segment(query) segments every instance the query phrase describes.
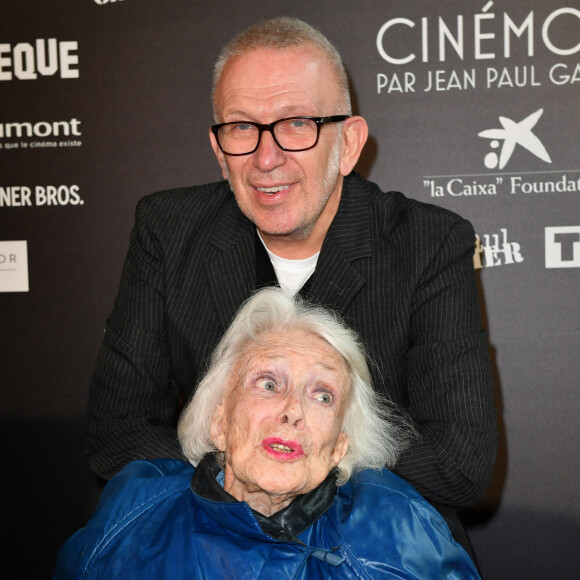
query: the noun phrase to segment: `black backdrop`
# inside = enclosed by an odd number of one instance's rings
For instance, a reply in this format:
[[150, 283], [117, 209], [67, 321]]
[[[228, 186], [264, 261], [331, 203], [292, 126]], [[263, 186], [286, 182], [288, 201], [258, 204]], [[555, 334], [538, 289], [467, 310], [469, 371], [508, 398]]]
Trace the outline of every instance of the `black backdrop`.
[[[479, 237], [475, 261], [495, 372], [501, 443], [495, 475], [487, 498], [464, 514], [485, 578], [575, 578], [580, 565], [579, 383], [580, 323], [580, 160], [579, 156], [580, 6], [577, 0], [508, 0], [489, 2], [364, 0], [304, 1], [255, 0], [250, 3], [191, 0], [3, 0], [0, 12], [0, 400], [4, 472], [2, 478], [2, 574], [12, 578], [49, 578], [60, 544], [86, 521], [100, 495], [100, 483], [89, 473], [83, 454], [83, 419], [92, 366], [117, 287], [137, 199], [155, 190], [211, 181], [221, 177], [206, 138], [212, 118], [209, 90], [214, 58], [223, 42], [260, 18], [283, 14], [299, 16], [319, 27], [339, 47], [352, 80], [356, 108], [369, 122], [371, 136], [358, 170], [387, 189], [398, 189], [413, 197], [445, 206], [471, 219]], [[500, 164], [500, 152], [509, 135], [520, 139], [506, 162]], [[541, 146], [513, 128], [526, 119]]]

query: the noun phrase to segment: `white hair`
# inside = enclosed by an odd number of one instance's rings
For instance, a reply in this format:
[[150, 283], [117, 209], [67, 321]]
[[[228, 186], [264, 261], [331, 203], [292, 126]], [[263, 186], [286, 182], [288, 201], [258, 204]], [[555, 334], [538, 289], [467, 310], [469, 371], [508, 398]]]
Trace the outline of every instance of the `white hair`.
[[241, 308], [212, 355], [208, 371], [201, 380], [192, 398], [181, 415], [178, 426], [178, 435], [185, 457], [196, 466], [206, 453], [218, 453], [210, 435], [211, 420], [215, 409], [225, 396], [231, 373], [240, 357], [252, 343], [258, 343], [262, 335], [271, 331], [286, 332], [301, 330], [319, 337], [326, 341], [343, 359], [350, 379], [350, 392], [341, 430], [349, 437], [348, 450], [338, 466], [337, 484], [343, 484], [349, 479], [353, 471], [366, 468], [393, 467], [398, 456], [412, 434], [410, 423], [373, 389], [363, 346], [356, 333], [345, 325], [336, 314], [319, 306], [312, 305], [298, 297], [288, 297], [278, 288], [266, 288], [253, 295]]
[[318, 30], [309, 24], [297, 18], [283, 16], [262, 21], [248, 28], [234, 38], [223, 47], [214, 66], [212, 93], [212, 102], [214, 109], [215, 123], [221, 122], [217, 115], [216, 98], [216, 93], [218, 85], [225, 67], [231, 59], [256, 49], [289, 50], [309, 44], [316, 46], [321, 49], [333, 68], [340, 92], [340, 110], [335, 114], [352, 114], [351, 100], [347, 74], [340, 54], [331, 42]]

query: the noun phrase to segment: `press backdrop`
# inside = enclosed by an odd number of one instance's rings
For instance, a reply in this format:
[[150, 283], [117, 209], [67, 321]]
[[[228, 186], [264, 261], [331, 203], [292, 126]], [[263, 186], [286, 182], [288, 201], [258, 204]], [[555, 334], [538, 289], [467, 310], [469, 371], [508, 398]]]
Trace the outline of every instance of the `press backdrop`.
[[219, 48], [236, 33], [261, 18], [285, 14], [301, 17], [318, 27], [339, 47], [352, 81], [356, 109], [370, 124], [370, 139], [357, 170], [383, 187], [452, 209], [471, 220], [478, 235], [474, 257], [482, 298], [482, 320], [489, 332], [501, 439], [496, 471], [487, 497], [464, 515], [486, 579], [576, 578], [580, 567], [580, 468], [579, 464], [580, 284], [580, 2], [576, 0], [427, 1], [349, 0], [223, 2], [218, 0], [1, 0], [0, 25], [0, 411], [2, 419], [2, 577], [49, 578], [59, 546], [90, 514], [102, 488], [83, 459], [83, 419], [92, 367], [118, 285], [136, 202], [144, 195], [160, 189], [214, 181], [221, 178], [206, 135], [212, 119], [209, 91], [212, 65]]

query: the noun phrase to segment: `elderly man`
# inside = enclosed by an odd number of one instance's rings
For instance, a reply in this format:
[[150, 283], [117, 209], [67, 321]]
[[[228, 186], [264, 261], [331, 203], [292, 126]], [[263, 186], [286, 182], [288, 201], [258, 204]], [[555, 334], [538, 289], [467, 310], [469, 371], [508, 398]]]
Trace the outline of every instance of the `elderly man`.
[[410, 200], [399, 193], [384, 192], [352, 171], [368, 136], [364, 118], [352, 115], [346, 75], [339, 54], [322, 34], [298, 19], [278, 18], [249, 28], [224, 48], [215, 67], [213, 98], [216, 124], [210, 128], [209, 137], [225, 180], [214, 184], [157, 193], [140, 201], [120, 288], [97, 362], [89, 399], [89, 459], [94, 471], [107, 479], [134, 458], [182, 457], [174, 428], [181, 408], [206, 366], [208, 357], [241, 304], [255, 289], [273, 284], [337, 311], [360, 335], [373, 360], [374, 387], [406, 409], [419, 434], [398, 462], [397, 471], [443, 512], [458, 540], [463, 532], [451, 506], [470, 505], [485, 492], [493, 467], [497, 443], [492, 381], [485, 334], [481, 328], [472, 260], [475, 236], [470, 224], [451, 212]]
[[179, 437], [190, 464], [170, 459], [133, 462], [108, 484], [98, 509], [88, 525], [69, 540], [58, 558], [56, 578], [110, 578], [305, 579], [400, 578], [427, 580], [480, 578], [466, 552], [454, 541], [441, 516], [405, 482], [381, 466], [393, 463], [405, 439], [404, 423], [382, 402], [370, 385], [370, 374], [357, 336], [327, 311], [287, 296], [279, 289], [264, 289], [246, 302], [217, 348], [209, 368], [179, 423]]

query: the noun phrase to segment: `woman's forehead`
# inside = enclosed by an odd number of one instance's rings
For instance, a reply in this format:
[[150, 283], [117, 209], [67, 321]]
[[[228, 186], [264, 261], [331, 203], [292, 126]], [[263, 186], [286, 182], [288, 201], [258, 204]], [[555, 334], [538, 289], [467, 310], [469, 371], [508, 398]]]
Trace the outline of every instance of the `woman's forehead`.
[[247, 344], [240, 358], [243, 368], [255, 362], [262, 361], [282, 364], [289, 361], [294, 364], [308, 363], [322, 370], [335, 371], [342, 374], [346, 371], [346, 363], [342, 357], [326, 340], [311, 332], [300, 329], [296, 329], [288, 331], [270, 331], [262, 333], [257, 339]]

